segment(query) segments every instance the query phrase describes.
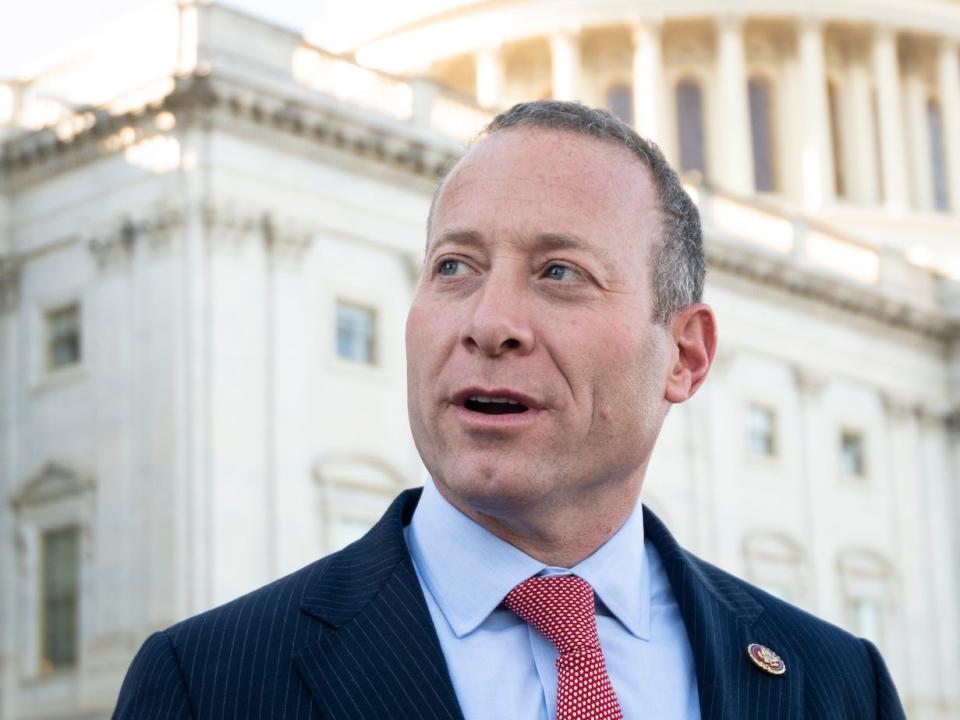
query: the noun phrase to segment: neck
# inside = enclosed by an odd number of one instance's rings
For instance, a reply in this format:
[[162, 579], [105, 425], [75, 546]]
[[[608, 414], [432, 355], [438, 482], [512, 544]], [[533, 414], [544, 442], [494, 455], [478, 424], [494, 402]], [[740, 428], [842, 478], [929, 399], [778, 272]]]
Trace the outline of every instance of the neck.
[[451, 504], [494, 535], [546, 565], [557, 567], [571, 568], [590, 556], [617, 532], [633, 511], [639, 496], [640, 485], [626, 487], [619, 492], [607, 492], [604, 497], [582, 497], [570, 502], [556, 503], [536, 503], [519, 508], [475, 504], [451, 495], [446, 487], [438, 482], [437, 489]]

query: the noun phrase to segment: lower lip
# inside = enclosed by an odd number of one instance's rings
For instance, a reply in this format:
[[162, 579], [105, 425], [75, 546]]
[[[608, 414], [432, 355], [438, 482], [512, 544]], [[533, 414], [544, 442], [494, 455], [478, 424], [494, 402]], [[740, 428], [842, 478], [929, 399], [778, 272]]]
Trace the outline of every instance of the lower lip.
[[517, 413], [489, 414], [473, 411], [461, 405], [451, 405], [455, 414], [469, 429], [497, 429], [502, 430], [519, 429], [529, 425], [544, 411], [538, 409], [528, 408], [525, 412]]

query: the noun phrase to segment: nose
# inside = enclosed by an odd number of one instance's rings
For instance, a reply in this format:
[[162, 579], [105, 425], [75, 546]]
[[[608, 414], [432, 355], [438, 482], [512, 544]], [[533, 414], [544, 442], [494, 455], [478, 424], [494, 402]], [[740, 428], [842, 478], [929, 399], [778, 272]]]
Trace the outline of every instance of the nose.
[[471, 312], [461, 334], [461, 341], [469, 351], [478, 351], [490, 357], [496, 357], [510, 352], [525, 355], [534, 348], [534, 333], [531, 326], [528, 304], [520, 287], [521, 281], [491, 273], [473, 298], [474, 302]]

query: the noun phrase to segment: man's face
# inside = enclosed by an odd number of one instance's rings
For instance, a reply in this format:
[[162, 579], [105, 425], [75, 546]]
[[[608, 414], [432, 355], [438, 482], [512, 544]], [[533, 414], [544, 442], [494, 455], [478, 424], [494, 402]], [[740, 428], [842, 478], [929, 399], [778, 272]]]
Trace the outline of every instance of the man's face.
[[509, 129], [493, 134], [473, 149], [451, 174], [435, 208], [424, 268], [407, 321], [408, 405], [413, 436], [425, 464], [442, 494], [456, 506], [496, 515], [514, 508], [587, 501], [615, 485], [638, 492], [652, 447], [666, 412], [665, 386], [673, 354], [667, 329], [652, 322], [651, 250], [661, 229], [655, 189], [647, 169], [625, 147], [568, 132], [539, 129]]

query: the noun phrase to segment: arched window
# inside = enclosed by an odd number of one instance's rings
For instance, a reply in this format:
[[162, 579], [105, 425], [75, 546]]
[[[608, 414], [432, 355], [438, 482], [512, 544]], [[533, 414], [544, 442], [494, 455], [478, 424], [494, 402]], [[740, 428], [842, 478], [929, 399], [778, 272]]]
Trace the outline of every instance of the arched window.
[[743, 541], [743, 550], [747, 574], [750, 580], [775, 596], [793, 603], [803, 602], [804, 576], [804, 559], [802, 546], [793, 539], [778, 532], [761, 530], [748, 534]]
[[316, 462], [313, 469], [313, 475], [318, 487], [319, 516], [322, 521], [320, 551], [327, 552], [340, 549], [360, 537], [375, 524], [397, 493], [409, 484], [399, 470], [383, 459], [362, 453], [335, 452], [325, 455]]
[[607, 90], [606, 97], [606, 103], [607, 107], [613, 114], [624, 122], [629, 125], [633, 125], [633, 95], [632, 90], [628, 85], [621, 83], [611, 85]]
[[844, 155], [843, 136], [840, 123], [840, 113], [838, 91], [836, 83], [831, 80], [827, 84], [827, 93], [832, 152], [834, 181], [834, 189], [837, 197], [847, 197], [847, 190], [844, 163]]
[[678, 143], [680, 154], [680, 166], [682, 171], [699, 171], [702, 175], [706, 175], [706, 160], [703, 103], [703, 93], [700, 83], [692, 78], [684, 78], [677, 83], [675, 91]]
[[927, 104], [927, 119], [931, 164], [934, 207], [939, 211], [949, 211], [949, 206], [945, 153], [943, 139], [943, 124], [940, 103], [935, 99], [931, 98]]
[[757, 192], [771, 192], [776, 190], [774, 166], [773, 117], [770, 82], [764, 77], [751, 77], [748, 82], [748, 90], [754, 170], [755, 184]]

